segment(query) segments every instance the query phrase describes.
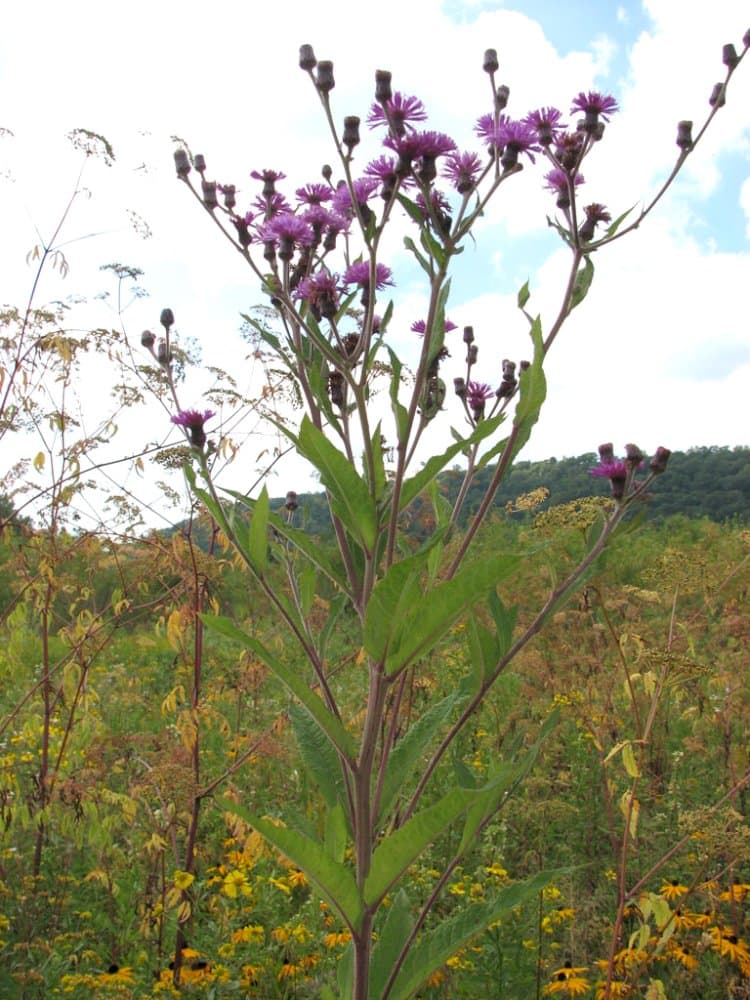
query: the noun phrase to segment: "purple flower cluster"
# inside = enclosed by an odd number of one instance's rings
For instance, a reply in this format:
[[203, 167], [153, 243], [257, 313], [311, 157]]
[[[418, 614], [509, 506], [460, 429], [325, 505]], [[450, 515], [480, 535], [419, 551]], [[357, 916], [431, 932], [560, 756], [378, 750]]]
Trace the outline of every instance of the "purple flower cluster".
[[204, 424], [216, 414], [213, 410], [206, 410], [202, 412], [192, 409], [180, 411], [170, 419], [172, 423], [183, 428], [187, 433], [191, 446], [199, 450], [203, 449], [206, 443], [206, 436], [204, 428]]

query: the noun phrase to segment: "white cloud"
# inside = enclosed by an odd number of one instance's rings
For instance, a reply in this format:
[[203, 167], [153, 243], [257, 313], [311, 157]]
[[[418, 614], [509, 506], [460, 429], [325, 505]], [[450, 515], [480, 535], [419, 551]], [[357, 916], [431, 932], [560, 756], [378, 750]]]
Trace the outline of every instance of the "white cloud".
[[[16, 138], [0, 138], [0, 154], [16, 181], [0, 181], [0, 198], [6, 237], [0, 250], [4, 299], [22, 303], [32, 280], [23, 258], [38, 235], [50, 233], [74, 185], [79, 162], [62, 136], [73, 127], [88, 127], [109, 136], [119, 157], [115, 168], [87, 163], [83, 181], [93, 194], [72, 212], [67, 237], [106, 233], [65, 247], [72, 269], [65, 283], [55, 274], [41, 290], [42, 299], [102, 286], [98, 265], [115, 259], [143, 268], [152, 298], [135, 301], [123, 318], [132, 337], [156, 323], [163, 304], [174, 308], [181, 331], [202, 341], [205, 361], [250, 376], [247, 347], [236, 338], [237, 314], [259, 300], [250, 272], [174, 178], [169, 137], [178, 133], [207, 156], [210, 171], [250, 192], [249, 169], [270, 166], [285, 169], [295, 185], [312, 179], [331, 155], [315, 90], [297, 66], [297, 44], [310, 41], [319, 57], [335, 59], [335, 120], [351, 113], [367, 114], [375, 68], [393, 69], [395, 88], [422, 96], [437, 127], [453, 134], [461, 146], [474, 146], [472, 124], [490, 105], [490, 91], [480, 63], [485, 48], [495, 45], [501, 61], [500, 77], [512, 87], [509, 111], [520, 116], [530, 108], [557, 103], [566, 112], [575, 93], [598, 86], [625, 42], [613, 34], [581, 41], [580, 50], [560, 55], [535, 20], [513, 9], [485, 10], [465, 24], [451, 21], [438, 6], [383, 0], [362, 19], [354, 5], [338, 0], [321, 7], [295, 0], [276, 9], [221, 0], [194, 17], [184, 3], [133, 1], [114, 23], [102, 4], [76, 0], [64, 5], [48, 2], [10, 6], [0, 41], [0, 72], [6, 98], [1, 125], [13, 129]], [[710, 216], [705, 218], [700, 242], [687, 238], [702, 200], [722, 183], [721, 150], [747, 155], [750, 66], [743, 65], [733, 81], [728, 102], [689, 164], [679, 191], [664, 200], [642, 231], [598, 254], [596, 283], [550, 357], [550, 397], [533, 447], [536, 457], [590, 450], [602, 439], [637, 440], [643, 447], [742, 442], [745, 431], [735, 418], [750, 392], [750, 367], [743, 357], [747, 254], [715, 254]], [[683, 117], [701, 121], [712, 84], [722, 77], [721, 46], [747, 27], [744, 1], [714, 0], [708, 17], [690, 17], [682, 0], [645, 0], [654, 26], [638, 38], [629, 55], [629, 72], [617, 94], [622, 106], [585, 170], [590, 200], [603, 201], [616, 213], [654, 190], [675, 159], [675, 123]], [[564, 257], [557, 251], [546, 262], [518, 260], [512, 237], [545, 231], [551, 196], [540, 191], [539, 172], [528, 169], [508, 185], [478, 229], [478, 260], [532, 277], [533, 307], [551, 315]], [[456, 287], [449, 313], [454, 322], [476, 326], [482, 361], [496, 371], [501, 356], [521, 358], [528, 353], [526, 332], [512, 296], [485, 295], [467, 302], [468, 293]], [[399, 308], [403, 330], [424, 309], [424, 296], [412, 287]], [[126, 208], [134, 209], [153, 229], [153, 239], [143, 242], [128, 227]], [[118, 324], [111, 300], [92, 308], [92, 323]], [[154, 434], [154, 412], [128, 415], [143, 435]], [[404, 258], [399, 237], [385, 245], [385, 257], [392, 266]], [[750, 181], [736, 195], [750, 227]], [[197, 381], [187, 391], [193, 404], [202, 389]], [[449, 364], [461, 367], [461, 347]], [[34, 30], [43, 13], [45, 32]]]

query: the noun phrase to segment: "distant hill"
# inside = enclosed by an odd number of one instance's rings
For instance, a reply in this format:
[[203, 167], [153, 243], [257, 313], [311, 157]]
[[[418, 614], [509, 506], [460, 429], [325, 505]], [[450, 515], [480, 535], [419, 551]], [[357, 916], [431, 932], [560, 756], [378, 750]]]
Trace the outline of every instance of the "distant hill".
[[[662, 519], [675, 514], [696, 518], [706, 517], [718, 522], [734, 519], [750, 522], [750, 448], [742, 447], [733, 448], [713, 446], [672, 453], [666, 473], [657, 480], [649, 504], [649, 518]], [[496, 497], [495, 506], [501, 508], [521, 495], [541, 487], [550, 491], [545, 506], [560, 504], [585, 496], [608, 494], [608, 481], [590, 476], [590, 470], [598, 460], [597, 454], [589, 453], [577, 457], [530, 462], [518, 461], [507, 475]], [[301, 521], [306, 530], [313, 535], [328, 534], [330, 521], [323, 493], [299, 494]], [[490, 467], [481, 471], [469, 492], [464, 512], [465, 518], [476, 509], [494, 469]], [[463, 474], [458, 466], [439, 476], [440, 491], [449, 499], [455, 499]], [[272, 500], [272, 508], [282, 508], [284, 500]]]

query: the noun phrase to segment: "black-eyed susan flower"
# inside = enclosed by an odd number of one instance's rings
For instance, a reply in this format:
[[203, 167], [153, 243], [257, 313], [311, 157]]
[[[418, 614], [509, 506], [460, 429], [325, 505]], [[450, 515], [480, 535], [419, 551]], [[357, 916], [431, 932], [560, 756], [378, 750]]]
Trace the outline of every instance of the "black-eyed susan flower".
[[668, 900], [679, 899], [688, 893], [688, 887], [681, 883], [676, 879], [668, 881], [664, 881], [659, 891], [659, 895]]
[[556, 995], [570, 997], [584, 996], [589, 990], [591, 985], [588, 979], [584, 975], [588, 967], [573, 967], [570, 961], [566, 961], [563, 967], [553, 972], [551, 981], [543, 989], [543, 995], [548, 996]]

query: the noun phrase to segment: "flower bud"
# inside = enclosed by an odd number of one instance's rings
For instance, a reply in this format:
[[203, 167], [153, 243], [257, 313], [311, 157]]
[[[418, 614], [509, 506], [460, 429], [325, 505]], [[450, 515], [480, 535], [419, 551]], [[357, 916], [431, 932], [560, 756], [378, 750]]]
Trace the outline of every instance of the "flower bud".
[[141, 335], [141, 343], [144, 347], [153, 352], [153, 346], [156, 340], [155, 336], [152, 332], [148, 330], [144, 330]]
[[466, 384], [464, 378], [458, 377], [454, 379], [454, 390], [456, 395], [461, 399], [465, 399], [467, 395], [467, 389]]
[[318, 62], [317, 67], [316, 87], [321, 93], [328, 94], [334, 88], [335, 84], [333, 72], [333, 62], [328, 60]]
[[361, 119], [357, 116], [348, 116], [344, 118], [344, 129], [342, 137], [342, 142], [347, 148], [350, 154], [354, 146], [359, 145], [360, 139], [359, 128]]
[[217, 190], [217, 184], [213, 181], [207, 181], [203, 180], [201, 185], [203, 197], [203, 202], [206, 208], [211, 211], [218, 207]]
[[734, 45], [731, 43], [723, 45], [722, 56], [722, 61], [727, 68], [732, 69], [737, 65], [739, 58]]
[[477, 362], [478, 354], [478, 349], [477, 345], [472, 343], [468, 345], [467, 356], [467, 364], [470, 366]]
[[690, 150], [693, 144], [692, 135], [692, 130], [693, 122], [686, 120], [678, 122], [676, 143], [680, 149], [686, 150]]
[[171, 361], [171, 354], [168, 350], [165, 340], [161, 339], [160, 338], [157, 349], [157, 359], [160, 365], [167, 368]]
[[497, 52], [495, 49], [491, 48], [484, 51], [483, 70], [489, 74], [496, 72], [499, 67]]
[[465, 326], [463, 333], [463, 341], [467, 344], [473, 343], [474, 339], [474, 332], [472, 326]]
[[531, 363], [527, 360], [521, 360], [519, 364], [520, 371], [527, 371], [531, 367]]
[[375, 99], [382, 104], [392, 99], [391, 81], [392, 77], [391, 71], [377, 70], [375, 76], [376, 80]]
[[188, 155], [186, 151], [182, 149], [179, 149], [174, 152], [174, 158], [176, 170], [178, 177], [182, 179], [186, 179], [191, 170], [191, 167]]
[[657, 448], [655, 455], [650, 459], [649, 467], [652, 473], [656, 475], [661, 474], [666, 470], [667, 464], [671, 454], [670, 450], [661, 446]]
[[644, 460], [644, 456], [640, 448], [636, 445], [631, 443], [632, 444], [626, 444], [625, 449], [626, 460], [632, 468], [638, 468]]
[[604, 464], [614, 462], [615, 458], [613, 444], [611, 443], [607, 443], [599, 445], [598, 451], [601, 463]]
[[324, 164], [322, 168], [321, 173], [324, 179], [329, 182], [331, 181], [332, 173], [332, 167], [328, 164]]
[[223, 185], [219, 187], [222, 193], [225, 207], [231, 211], [236, 205], [236, 186], [231, 184], [229, 185]]
[[312, 45], [305, 44], [300, 46], [299, 53], [299, 67], [306, 71], [310, 71], [315, 68], [317, 62]]
[[503, 84], [497, 88], [495, 96], [495, 103], [496, 107], [499, 111], [503, 111], [506, 108], [509, 98], [510, 91], [508, 86]]
[[743, 36], [742, 42], [745, 48], [750, 48], [750, 29], [748, 29]]
[[725, 88], [723, 83], [716, 83], [714, 86], [709, 99], [710, 106], [719, 108], [725, 105]]
[[195, 168], [198, 172], [203, 173], [206, 169], [206, 163], [205, 158], [203, 154], [196, 154], [194, 158], [194, 164]]
[[298, 509], [298, 494], [294, 491], [288, 491], [286, 495], [285, 503], [285, 507], [288, 511], [292, 512]]
[[164, 308], [161, 312], [160, 317], [160, 323], [167, 330], [173, 326], [175, 321], [173, 311], [168, 308]]

